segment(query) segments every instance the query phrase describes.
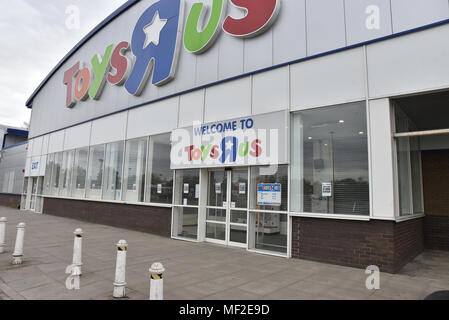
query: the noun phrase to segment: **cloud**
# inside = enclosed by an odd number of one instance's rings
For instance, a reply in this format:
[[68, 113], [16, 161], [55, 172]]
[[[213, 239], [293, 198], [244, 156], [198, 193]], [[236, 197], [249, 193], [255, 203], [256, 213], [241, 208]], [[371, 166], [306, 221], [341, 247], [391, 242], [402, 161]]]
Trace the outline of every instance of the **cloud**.
[[[2, 39], [0, 51], [0, 117], [0, 124], [15, 126], [22, 126], [24, 122], [29, 122], [31, 111], [24, 105], [27, 99], [59, 61], [90, 31], [106, 17], [127, 1], [125, 0], [79, 0], [75, 1], [63, 0], [48, 0], [44, 1], [26, 0], [0, 1], [0, 11], [2, 15], [0, 22], [0, 38]], [[66, 12], [66, 8], [71, 5], [75, 5], [79, 10], [80, 29], [68, 29], [65, 23], [69, 16]]]

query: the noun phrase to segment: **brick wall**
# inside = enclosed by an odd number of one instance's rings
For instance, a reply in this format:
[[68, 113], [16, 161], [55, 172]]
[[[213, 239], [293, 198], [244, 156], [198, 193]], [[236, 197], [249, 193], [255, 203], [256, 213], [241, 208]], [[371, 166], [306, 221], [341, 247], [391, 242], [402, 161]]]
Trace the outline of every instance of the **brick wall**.
[[439, 150], [437, 151], [428, 151], [422, 152], [423, 187], [425, 211], [426, 215], [424, 222], [424, 244], [426, 248], [438, 250], [449, 250], [449, 190], [448, 186], [449, 176], [449, 150]]
[[21, 197], [20, 195], [8, 194], [0, 194], [0, 206], [12, 207], [17, 208], [19, 207], [21, 201]]
[[365, 268], [370, 265], [378, 265], [382, 271], [393, 273], [398, 271], [403, 265], [411, 260], [422, 251], [422, 219], [413, 220], [401, 223], [396, 223], [391, 221], [371, 220], [370, 222], [342, 220], [294, 217], [292, 227], [292, 257], [360, 268]]
[[424, 221], [424, 243], [426, 248], [428, 249], [449, 251], [449, 217], [445, 216], [438, 216], [430, 215], [425, 217]]
[[420, 219], [413, 219], [398, 223], [395, 223], [394, 240], [395, 238], [395, 266], [396, 272], [405, 265], [412, 260], [424, 250], [424, 219], [422, 218]]
[[426, 215], [449, 216], [449, 190], [448, 186], [449, 178], [449, 150], [440, 150], [438, 151], [422, 151], [422, 158], [423, 186], [425, 212]]
[[69, 218], [117, 227], [140, 231], [167, 237], [171, 237], [171, 208], [165, 208], [145, 206], [112, 203], [67, 199], [45, 198], [44, 203], [43, 213], [46, 214]]

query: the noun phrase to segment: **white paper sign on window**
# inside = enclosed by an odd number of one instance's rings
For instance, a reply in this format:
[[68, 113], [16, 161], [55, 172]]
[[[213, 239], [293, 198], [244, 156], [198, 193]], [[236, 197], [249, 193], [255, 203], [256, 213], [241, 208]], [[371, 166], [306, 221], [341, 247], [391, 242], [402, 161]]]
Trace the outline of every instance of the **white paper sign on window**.
[[331, 197], [332, 195], [332, 184], [330, 183], [322, 183], [322, 196], [325, 197]]
[[189, 192], [189, 184], [184, 184], [184, 194], [188, 194]]
[[246, 183], [240, 183], [239, 186], [239, 194], [243, 195], [246, 194]]

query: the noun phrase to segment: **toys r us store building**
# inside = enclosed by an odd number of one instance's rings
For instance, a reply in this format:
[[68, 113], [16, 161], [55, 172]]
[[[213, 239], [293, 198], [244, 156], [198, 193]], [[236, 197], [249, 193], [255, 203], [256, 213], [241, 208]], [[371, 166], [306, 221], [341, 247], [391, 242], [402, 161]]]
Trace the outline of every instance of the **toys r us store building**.
[[445, 0], [206, 0], [129, 1], [88, 34], [48, 75], [25, 104], [32, 112], [22, 203], [24, 209], [138, 230], [186, 241], [206, 242], [291, 258], [300, 258], [364, 268], [375, 264], [385, 271], [394, 273], [426, 248], [449, 250], [449, 107], [449, 3]]

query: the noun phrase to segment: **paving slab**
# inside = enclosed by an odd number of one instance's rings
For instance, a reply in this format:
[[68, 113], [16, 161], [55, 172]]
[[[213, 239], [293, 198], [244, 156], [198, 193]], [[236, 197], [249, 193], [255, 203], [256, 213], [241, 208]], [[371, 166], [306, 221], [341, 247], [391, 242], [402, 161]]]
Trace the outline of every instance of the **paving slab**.
[[[367, 277], [365, 270], [303, 260], [264, 255], [236, 248], [230, 248], [211, 244], [186, 242], [134, 231], [63, 218], [26, 212], [0, 206], [0, 215], [8, 218], [5, 253], [0, 255], [0, 300], [12, 299], [51, 300], [111, 300], [115, 275], [116, 243], [123, 238], [129, 242], [127, 257], [127, 300], [148, 299], [150, 283], [148, 270], [153, 262], [162, 262], [166, 270], [164, 277], [164, 298], [168, 300], [178, 299], [191, 300], [248, 300], [271, 299], [293, 300], [312, 299], [390, 299], [423, 299], [434, 291], [449, 290], [449, 252], [425, 251], [395, 275], [380, 273], [380, 290], [367, 290], [365, 284]], [[68, 290], [65, 286], [66, 278], [65, 269], [71, 262], [73, 250], [73, 231], [80, 226], [83, 230], [83, 272], [80, 290]], [[24, 264], [13, 267], [11, 260], [17, 226], [20, 221], [27, 223], [24, 251]]]

